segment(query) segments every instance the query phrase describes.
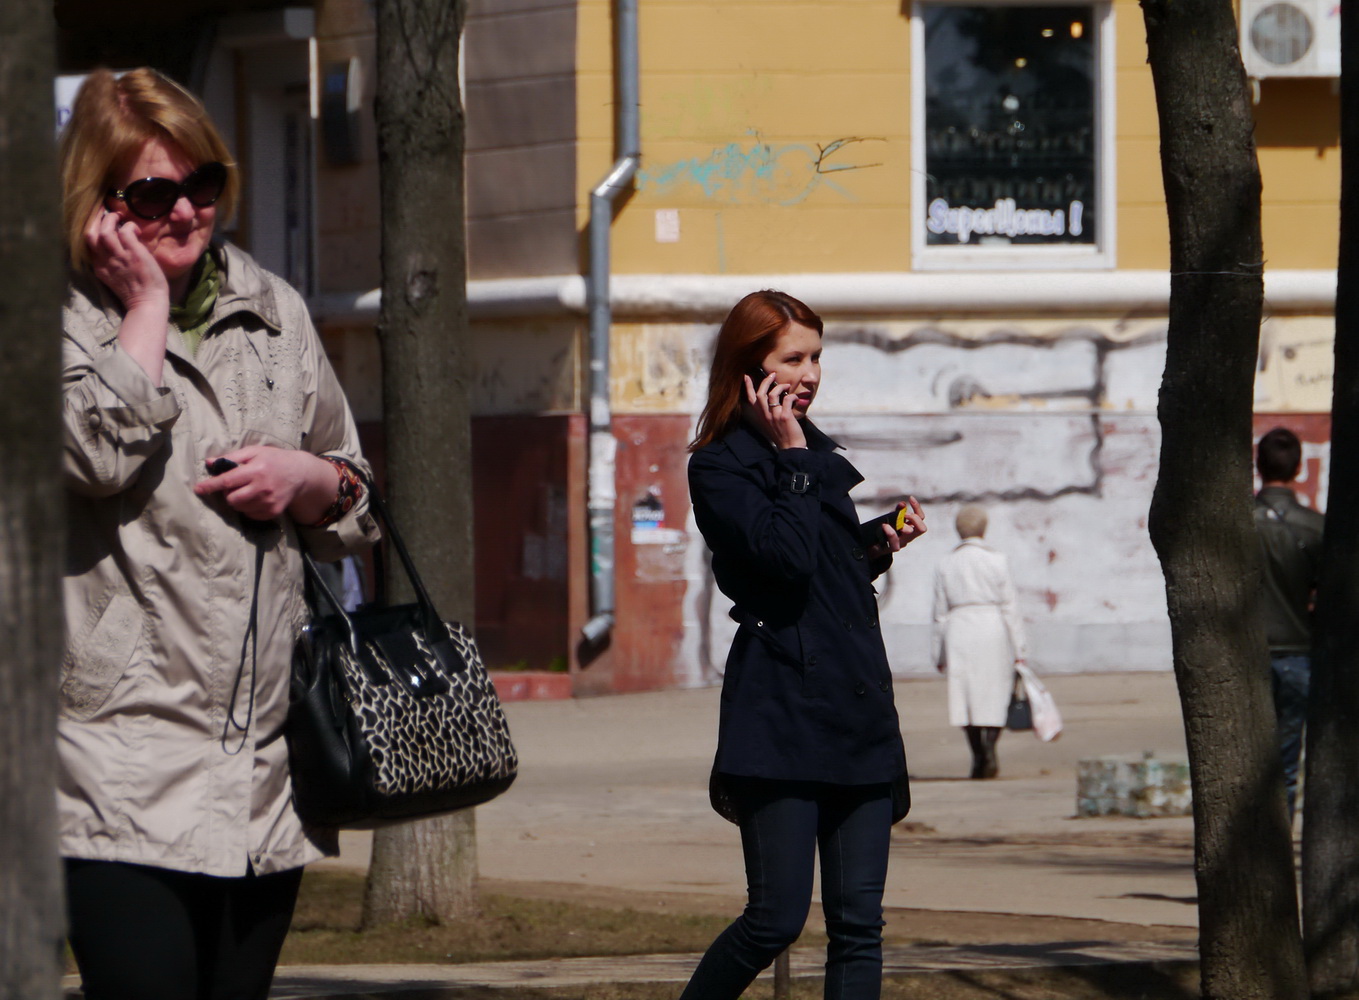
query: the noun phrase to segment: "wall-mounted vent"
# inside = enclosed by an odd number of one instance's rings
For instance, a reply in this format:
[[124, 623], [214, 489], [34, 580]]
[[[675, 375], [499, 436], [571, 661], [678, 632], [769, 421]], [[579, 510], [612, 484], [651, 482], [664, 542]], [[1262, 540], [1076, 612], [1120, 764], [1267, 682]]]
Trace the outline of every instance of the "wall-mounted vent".
[[1254, 78], [1281, 77], [1338, 77], [1340, 73], [1340, 0], [1240, 0], [1240, 48], [1247, 75]]

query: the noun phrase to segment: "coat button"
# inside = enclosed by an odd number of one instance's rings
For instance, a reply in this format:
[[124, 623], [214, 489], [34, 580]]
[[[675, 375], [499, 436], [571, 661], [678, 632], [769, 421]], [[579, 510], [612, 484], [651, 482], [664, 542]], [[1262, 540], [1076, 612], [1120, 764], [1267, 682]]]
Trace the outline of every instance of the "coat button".
[[816, 656], [810, 656], [807, 660], [807, 666], [811, 667], [815, 667], [817, 664], [817, 660]]
[[861, 682], [856, 685], [855, 690], [855, 694], [861, 696], [865, 694], [866, 690], [866, 686]]
[[851, 554], [855, 560], [862, 560], [865, 554], [864, 549], [857, 547], [852, 550]]
[[761, 620], [757, 620], [755, 624], [757, 628], [759, 628], [764, 626], [764, 622]]
[[842, 623], [846, 630], [852, 630], [853, 626], [851, 622], [847, 619], [842, 619]]
[[98, 430], [102, 425], [102, 416], [96, 411], [90, 411], [87, 417], [88, 426], [93, 430]]
[[879, 683], [880, 690], [885, 693], [890, 690], [891, 685], [889, 681], [884, 680]]
[[867, 627], [871, 629], [877, 627], [877, 623], [876, 619], [870, 617], [866, 619], [866, 623]]

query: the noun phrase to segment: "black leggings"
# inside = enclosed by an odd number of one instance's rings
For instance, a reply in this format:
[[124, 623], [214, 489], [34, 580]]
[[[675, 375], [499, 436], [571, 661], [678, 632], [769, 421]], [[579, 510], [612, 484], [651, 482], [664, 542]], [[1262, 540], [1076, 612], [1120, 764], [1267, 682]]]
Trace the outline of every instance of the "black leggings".
[[86, 1000], [265, 1000], [291, 919], [303, 869], [299, 868], [268, 875], [224, 878], [124, 863], [65, 859], [70, 940], [81, 973]]

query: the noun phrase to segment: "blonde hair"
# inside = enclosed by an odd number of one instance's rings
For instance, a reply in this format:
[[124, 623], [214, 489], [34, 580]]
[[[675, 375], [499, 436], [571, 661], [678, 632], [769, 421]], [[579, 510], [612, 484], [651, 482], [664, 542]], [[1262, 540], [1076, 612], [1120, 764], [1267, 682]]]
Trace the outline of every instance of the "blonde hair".
[[235, 162], [201, 102], [189, 91], [152, 68], [138, 68], [117, 76], [103, 67], [92, 72], [80, 88], [61, 138], [59, 155], [63, 190], [63, 229], [69, 261], [75, 270], [88, 270], [89, 258], [84, 232], [94, 212], [104, 201], [117, 169], [133, 161], [147, 143], [156, 140], [179, 148], [197, 165], [217, 161], [227, 166], [227, 182], [217, 204], [220, 219], [230, 221], [239, 196], [239, 177]]
[[960, 538], [983, 537], [988, 523], [988, 517], [984, 508], [974, 504], [970, 504], [963, 507], [956, 516], [956, 528]]

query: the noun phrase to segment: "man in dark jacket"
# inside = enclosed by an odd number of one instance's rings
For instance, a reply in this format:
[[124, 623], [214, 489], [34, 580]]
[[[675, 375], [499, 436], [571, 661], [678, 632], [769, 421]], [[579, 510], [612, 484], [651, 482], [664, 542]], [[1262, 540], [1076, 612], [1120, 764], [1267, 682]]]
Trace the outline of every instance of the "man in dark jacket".
[[1310, 677], [1311, 611], [1318, 575], [1324, 519], [1321, 514], [1299, 503], [1292, 485], [1301, 467], [1301, 445], [1295, 433], [1279, 426], [1263, 436], [1257, 447], [1257, 466], [1263, 485], [1255, 500], [1254, 518], [1265, 561], [1262, 611], [1271, 658], [1272, 683], [1290, 819], [1295, 810], [1297, 784]]

